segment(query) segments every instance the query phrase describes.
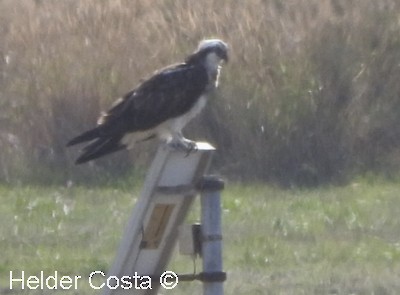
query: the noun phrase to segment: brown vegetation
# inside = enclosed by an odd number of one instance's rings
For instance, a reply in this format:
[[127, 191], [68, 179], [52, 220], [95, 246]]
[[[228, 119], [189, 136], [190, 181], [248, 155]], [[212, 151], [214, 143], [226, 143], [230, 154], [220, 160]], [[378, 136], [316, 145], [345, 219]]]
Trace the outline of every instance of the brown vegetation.
[[[99, 175], [107, 171], [115, 175], [129, 170], [132, 165], [125, 160], [126, 154], [115, 155], [86, 167], [72, 167], [72, 159], [77, 155], [63, 147], [68, 139], [93, 125], [101, 109], [107, 108], [116, 97], [123, 94], [156, 69], [182, 59], [193, 50], [199, 40], [206, 37], [218, 37], [227, 41], [232, 49], [231, 62], [223, 71], [220, 90], [201, 117], [185, 131], [189, 138], [208, 140], [218, 147], [217, 168], [221, 173], [239, 178], [272, 180], [287, 184], [296, 183], [311, 184], [344, 179], [355, 173], [367, 171], [392, 172], [398, 170], [400, 139], [400, 24], [399, 20], [400, 6], [396, 0], [322, 0], [282, 1], [278, 0], [220, 1], [164, 1], [127, 0], [97, 1], [1, 0], [0, 8], [0, 179], [6, 181], [47, 178]], [[151, 153], [142, 147], [130, 153], [131, 161], [140, 165], [146, 162]]]

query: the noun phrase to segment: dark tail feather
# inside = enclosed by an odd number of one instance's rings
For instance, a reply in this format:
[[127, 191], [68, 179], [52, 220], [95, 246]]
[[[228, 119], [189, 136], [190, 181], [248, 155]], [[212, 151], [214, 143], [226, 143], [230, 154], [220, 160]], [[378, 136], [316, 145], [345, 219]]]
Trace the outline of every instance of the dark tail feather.
[[67, 144], [67, 146], [71, 146], [76, 144], [92, 140], [96, 138], [102, 136], [101, 131], [99, 128], [95, 128], [85, 132], [69, 141]]
[[121, 136], [116, 137], [106, 138], [98, 138], [95, 142], [91, 143], [83, 149], [83, 154], [76, 160], [75, 164], [81, 164], [108, 154], [124, 149], [126, 146], [120, 143]]

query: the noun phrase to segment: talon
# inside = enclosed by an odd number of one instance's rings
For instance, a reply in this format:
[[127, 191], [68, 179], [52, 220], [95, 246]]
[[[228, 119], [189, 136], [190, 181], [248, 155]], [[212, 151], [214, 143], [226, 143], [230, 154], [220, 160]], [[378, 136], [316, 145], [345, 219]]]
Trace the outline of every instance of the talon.
[[175, 150], [181, 151], [186, 153], [185, 156], [185, 157], [190, 156], [188, 155], [194, 151], [195, 153], [198, 149], [196, 142], [185, 139], [183, 140], [175, 140], [168, 142], [167, 141], [167, 146]]
[[185, 157], [187, 157], [193, 152], [197, 152], [198, 150], [198, 148], [196, 142], [192, 141], [187, 142], [188, 144], [186, 153]]

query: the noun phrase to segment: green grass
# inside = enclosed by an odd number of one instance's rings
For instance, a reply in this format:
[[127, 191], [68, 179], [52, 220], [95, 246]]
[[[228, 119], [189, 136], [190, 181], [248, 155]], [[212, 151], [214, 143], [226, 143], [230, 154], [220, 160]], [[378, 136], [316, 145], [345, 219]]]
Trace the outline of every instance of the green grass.
[[225, 222], [226, 242], [229, 246], [225, 264], [232, 265], [232, 281], [241, 295], [250, 289], [265, 295], [265, 290], [270, 290], [271, 294], [326, 294], [331, 292], [335, 294], [382, 294], [373, 292], [376, 288], [394, 292], [390, 285], [396, 284], [396, 277], [393, 271], [399, 271], [400, 245], [396, 239], [399, 235], [399, 210], [397, 194], [400, 185], [384, 184], [377, 185], [365, 184], [354, 184], [348, 187], [298, 191], [285, 191], [262, 187], [256, 189], [247, 187], [234, 189], [232, 199], [227, 196], [225, 204], [226, 212]]
[[[284, 190], [266, 185], [249, 185], [229, 184], [223, 194], [224, 268], [228, 273], [228, 280], [225, 285], [226, 294], [395, 294], [400, 288], [400, 202], [398, 195], [400, 184], [380, 181], [361, 180], [346, 186], [311, 189]], [[8, 285], [9, 271], [24, 271], [29, 275], [37, 275], [41, 271], [52, 275], [56, 269], [60, 275], [80, 275], [85, 279], [94, 270], [107, 270], [114, 257], [123, 229], [139, 191], [139, 186], [122, 185], [118, 188], [52, 187], [0, 187], [0, 254], [0, 278], [1, 290], [5, 293]], [[176, 255], [168, 269], [188, 273], [194, 271], [191, 258]], [[162, 291], [163, 294], [202, 294], [201, 283], [182, 283], [173, 291]], [[79, 285], [78, 291], [59, 291], [64, 294], [95, 294], [84, 280]], [[199, 208], [196, 202], [189, 219], [197, 221]], [[197, 260], [197, 271], [201, 270], [201, 261]], [[42, 294], [41, 291], [30, 291], [29, 294]]]

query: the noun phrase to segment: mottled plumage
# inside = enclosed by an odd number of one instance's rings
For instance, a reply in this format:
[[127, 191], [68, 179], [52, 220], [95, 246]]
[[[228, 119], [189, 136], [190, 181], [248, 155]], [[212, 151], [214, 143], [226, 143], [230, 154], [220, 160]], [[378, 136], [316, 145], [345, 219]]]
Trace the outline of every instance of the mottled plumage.
[[176, 148], [190, 150], [195, 147], [194, 142], [185, 139], [181, 133], [182, 128], [195, 116], [199, 113], [206, 103], [208, 92], [217, 87], [221, 60], [227, 61], [227, 45], [219, 39], [202, 40], [197, 51], [188, 57], [184, 63], [173, 65], [159, 71], [147, 80], [115, 102], [110, 110], [102, 114], [97, 123], [96, 127], [72, 139], [66, 146], [69, 146], [84, 142], [91, 141], [82, 151], [83, 152], [75, 163], [79, 164], [122, 149], [130, 148], [137, 142], [157, 137]]

